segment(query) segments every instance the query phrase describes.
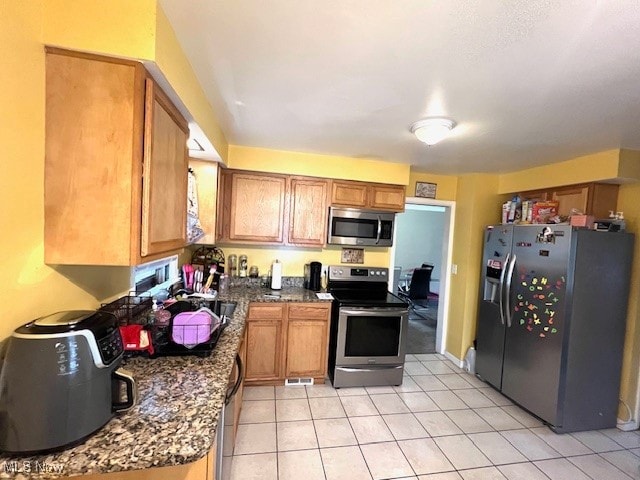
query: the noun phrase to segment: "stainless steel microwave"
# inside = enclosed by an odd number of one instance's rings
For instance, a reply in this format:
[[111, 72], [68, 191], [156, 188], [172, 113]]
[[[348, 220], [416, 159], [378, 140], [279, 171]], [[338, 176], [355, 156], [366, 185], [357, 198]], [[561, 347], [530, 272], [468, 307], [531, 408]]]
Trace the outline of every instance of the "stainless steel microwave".
[[339, 245], [378, 246], [392, 246], [395, 213], [346, 208], [339, 208], [331, 207], [329, 214], [328, 244]]

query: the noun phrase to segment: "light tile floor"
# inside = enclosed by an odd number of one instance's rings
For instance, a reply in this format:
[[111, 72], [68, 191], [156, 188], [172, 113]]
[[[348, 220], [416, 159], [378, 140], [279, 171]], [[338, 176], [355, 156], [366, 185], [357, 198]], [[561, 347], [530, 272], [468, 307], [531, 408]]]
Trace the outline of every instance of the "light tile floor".
[[559, 435], [475, 377], [464, 372], [439, 354], [407, 355], [406, 375], [402, 386], [334, 389], [328, 384], [305, 387], [247, 387], [244, 391], [244, 400], [234, 455], [231, 459], [230, 480], [371, 480], [392, 479], [435, 480], [539, 480], [619, 480], [640, 479], [640, 432], [623, 432], [616, 429]]

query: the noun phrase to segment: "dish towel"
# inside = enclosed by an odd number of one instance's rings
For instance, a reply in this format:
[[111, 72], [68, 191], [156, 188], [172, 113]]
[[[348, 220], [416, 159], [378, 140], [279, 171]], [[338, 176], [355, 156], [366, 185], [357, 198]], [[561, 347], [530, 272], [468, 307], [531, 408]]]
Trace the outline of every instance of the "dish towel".
[[193, 243], [205, 235], [204, 231], [199, 220], [197, 189], [197, 183], [195, 175], [191, 169], [188, 170], [188, 184], [187, 207], [187, 243]]

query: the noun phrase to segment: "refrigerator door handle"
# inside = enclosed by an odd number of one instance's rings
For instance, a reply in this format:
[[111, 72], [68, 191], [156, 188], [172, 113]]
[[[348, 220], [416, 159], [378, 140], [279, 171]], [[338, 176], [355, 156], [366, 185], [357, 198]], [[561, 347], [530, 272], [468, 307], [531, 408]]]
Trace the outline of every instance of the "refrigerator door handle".
[[506, 283], [505, 294], [506, 298], [505, 303], [505, 310], [507, 322], [507, 327], [511, 328], [512, 322], [511, 307], [510, 303], [511, 291], [512, 279], [515, 265], [517, 258], [514, 253], [511, 258], [511, 262], [508, 269], [509, 270], [506, 276]]
[[508, 253], [505, 260], [504, 266], [501, 273], [500, 277], [499, 288], [499, 303], [500, 317], [502, 325], [505, 325], [505, 313], [503, 297], [504, 297], [503, 293], [505, 286], [504, 282], [505, 274], [509, 264], [510, 257], [510, 253]]

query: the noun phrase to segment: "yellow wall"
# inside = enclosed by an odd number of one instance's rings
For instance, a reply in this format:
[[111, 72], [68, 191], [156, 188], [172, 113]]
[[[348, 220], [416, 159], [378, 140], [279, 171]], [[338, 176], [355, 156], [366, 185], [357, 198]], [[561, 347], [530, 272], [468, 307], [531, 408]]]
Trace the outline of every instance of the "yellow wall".
[[636, 181], [640, 180], [640, 151], [622, 149], [620, 152], [620, 157], [619, 170], [618, 174], [620, 178], [626, 182], [631, 181]]
[[194, 159], [190, 159], [189, 164], [195, 175], [197, 186], [199, 217], [202, 228], [206, 235], [197, 241], [201, 244], [215, 244], [215, 228], [217, 205], [217, 199], [218, 163]]
[[315, 154], [230, 145], [227, 166], [231, 168], [276, 173], [283, 173], [321, 177], [347, 179], [394, 184], [407, 185], [409, 181], [410, 165], [386, 162], [377, 160]]
[[156, 17], [156, 0], [111, 0], [107, 3], [97, 0], [45, 0], [43, 41], [47, 44], [72, 49], [79, 49], [95, 53], [101, 53], [135, 59], [155, 59]]
[[416, 182], [421, 182], [434, 183], [437, 185], [436, 190], [436, 199], [441, 200], [455, 200], [457, 191], [458, 176], [440, 175], [412, 171], [410, 175], [409, 182], [407, 188], [406, 195], [409, 197], [415, 196], [416, 188]]
[[500, 209], [500, 197], [496, 194], [499, 179], [497, 175], [473, 174], [458, 177], [458, 192], [456, 200], [456, 217], [454, 221], [454, 233], [452, 261], [458, 268], [457, 274], [451, 276], [449, 320], [446, 350], [461, 360], [475, 337], [476, 318], [484, 226], [499, 221]]
[[[253, 247], [219, 244], [227, 257], [231, 254], [247, 254], [249, 267], [254, 265], [258, 267], [261, 276], [267, 274], [273, 261], [277, 259], [282, 263], [283, 276], [302, 277], [304, 264], [316, 260], [324, 265], [341, 265], [341, 246], [328, 246], [323, 249], [317, 248], [271, 247]], [[375, 266], [388, 267], [390, 260], [389, 248], [367, 247], [364, 253], [364, 264], [368, 266]]]
[[621, 149], [615, 149], [583, 156], [561, 162], [504, 174], [500, 176], [498, 193], [512, 193], [580, 183], [613, 181], [614, 183], [640, 181], [640, 152]]
[[0, 275], [5, 279], [4, 294], [13, 301], [6, 303], [0, 327], [0, 339], [8, 336], [15, 327], [38, 316], [65, 309], [91, 308], [126, 292], [129, 287], [129, 269], [120, 267], [48, 266], [44, 264], [43, 236], [44, 132], [45, 67], [44, 44], [130, 58], [158, 60], [168, 80], [183, 99], [221, 154], [226, 155], [226, 141], [219, 130], [201, 89], [194, 86], [194, 74], [176, 47], [177, 42], [155, 0], [112, 0], [106, 9], [104, 2], [81, 0], [34, 0], [26, 2], [2, 2], [0, 13], [0, 67], [5, 74], [0, 77], [0, 96], [4, 117], [12, 120], [0, 125], [0, 156], [3, 160], [0, 187], [1, 220], [10, 234], [0, 236]]
[[176, 38], [172, 28], [156, 0], [110, 0], [107, 5], [102, 0], [45, 0], [43, 42], [48, 45], [155, 63], [195, 121], [210, 141], [222, 159], [226, 159], [228, 145], [215, 114]]
[[154, 60], [200, 128], [212, 144], [223, 161], [227, 159], [228, 145], [226, 138], [219, 125], [217, 116], [207, 98], [189, 62], [183, 52], [172, 28], [166, 16], [158, 4], [156, 19], [156, 44]]
[[8, 336], [14, 328], [36, 317], [64, 309], [93, 308], [99, 305], [97, 299], [104, 299], [128, 288], [128, 270], [114, 267], [105, 268], [65, 267], [52, 268], [44, 264], [43, 234], [44, 222], [44, 99], [45, 60], [42, 42], [43, 1], [29, 1], [25, 2], [3, 2], [0, 17], [0, 70], [5, 73], [0, 76], [0, 102], [5, 120], [0, 127], [0, 157], [2, 161], [2, 174], [0, 178], [0, 223], [6, 227], [0, 238], [0, 276], [3, 280], [3, 293], [6, 299], [0, 324], [0, 339]]
[[[632, 267], [632, 275], [627, 320], [627, 325], [623, 361], [621, 393], [621, 397], [634, 411], [638, 411], [640, 399], [635, 396], [638, 388], [640, 361], [640, 201], [640, 183], [621, 185], [618, 200], [618, 210], [624, 212], [628, 231], [635, 233], [634, 261]], [[620, 409], [620, 418], [627, 418], [626, 410]], [[640, 166], [640, 159], [636, 163]]]

